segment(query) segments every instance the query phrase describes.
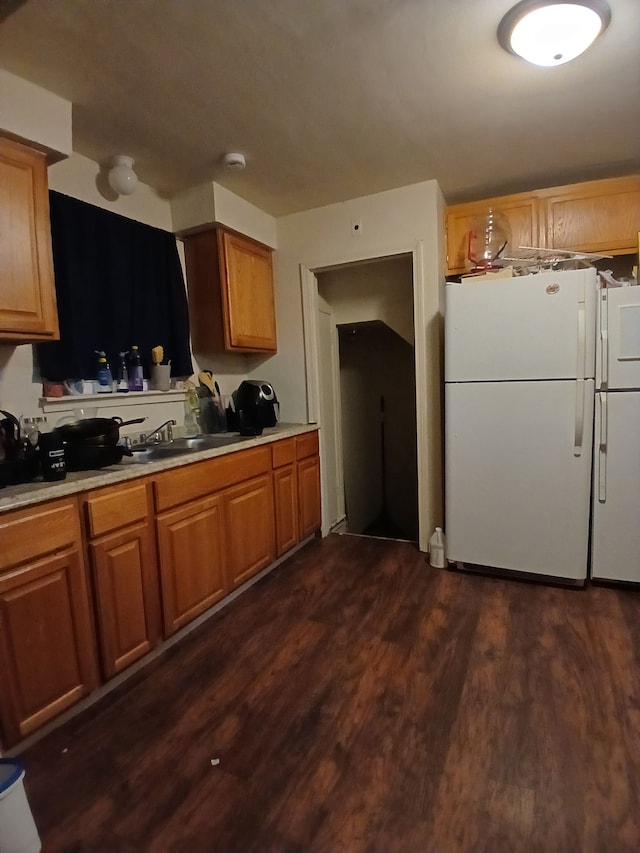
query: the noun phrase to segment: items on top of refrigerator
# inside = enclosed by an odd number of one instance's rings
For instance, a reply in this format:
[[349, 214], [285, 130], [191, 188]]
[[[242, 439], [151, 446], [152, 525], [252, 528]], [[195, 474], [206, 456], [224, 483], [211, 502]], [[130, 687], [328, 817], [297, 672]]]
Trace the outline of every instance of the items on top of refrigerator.
[[471, 221], [469, 230], [467, 234], [467, 246], [465, 264], [472, 273], [484, 273], [498, 268], [498, 259], [507, 246], [511, 238], [511, 231], [508, 218], [502, 211], [489, 207], [486, 213], [476, 217]]
[[520, 246], [508, 256], [501, 256], [495, 259], [494, 263], [499, 266], [512, 269], [515, 276], [527, 275], [545, 270], [555, 271], [588, 268], [594, 266], [595, 262], [604, 258], [611, 258], [611, 255], [559, 249], [552, 249], [537, 247]]
[[612, 288], [634, 286], [638, 285], [637, 268], [634, 267], [632, 279], [624, 277], [617, 279], [615, 278], [612, 270], [599, 271], [599, 276], [603, 287]]

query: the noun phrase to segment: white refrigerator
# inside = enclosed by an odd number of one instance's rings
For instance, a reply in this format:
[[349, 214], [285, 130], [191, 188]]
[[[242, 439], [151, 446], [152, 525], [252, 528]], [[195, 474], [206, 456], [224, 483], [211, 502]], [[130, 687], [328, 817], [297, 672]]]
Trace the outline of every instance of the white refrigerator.
[[536, 274], [512, 278], [446, 284], [445, 295], [445, 514], [448, 558], [464, 567], [489, 567], [583, 583], [587, 578], [592, 455], [596, 321], [596, 270], [588, 269]]
[[598, 295], [597, 325], [598, 329], [596, 368], [596, 396], [594, 442], [591, 576], [595, 579], [640, 582], [640, 287], [602, 289]]

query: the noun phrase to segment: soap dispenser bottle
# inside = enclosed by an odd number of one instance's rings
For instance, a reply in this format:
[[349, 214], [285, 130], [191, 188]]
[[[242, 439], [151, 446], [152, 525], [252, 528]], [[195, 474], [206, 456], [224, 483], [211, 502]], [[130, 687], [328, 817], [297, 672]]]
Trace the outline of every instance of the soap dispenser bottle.
[[143, 381], [143, 371], [139, 348], [137, 345], [133, 345], [130, 352], [130, 356], [128, 376], [128, 386], [130, 391], [143, 391], [144, 386]]
[[113, 388], [113, 379], [109, 364], [104, 351], [96, 351], [98, 355], [97, 386], [97, 393], [111, 393]]
[[129, 390], [127, 360], [126, 362], [127, 352], [119, 352], [119, 378], [117, 387], [117, 391], [123, 393], [127, 393]]

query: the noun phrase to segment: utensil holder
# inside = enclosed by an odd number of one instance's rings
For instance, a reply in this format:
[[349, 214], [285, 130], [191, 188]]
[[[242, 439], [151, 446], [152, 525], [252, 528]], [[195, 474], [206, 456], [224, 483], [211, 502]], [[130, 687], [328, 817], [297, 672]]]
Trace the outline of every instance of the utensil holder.
[[171, 366], [162, 364], [153, 364], [151, 371], [151, 386], [152, 390], [161, 391], [166, 391], [170, 390], [170, 374]]

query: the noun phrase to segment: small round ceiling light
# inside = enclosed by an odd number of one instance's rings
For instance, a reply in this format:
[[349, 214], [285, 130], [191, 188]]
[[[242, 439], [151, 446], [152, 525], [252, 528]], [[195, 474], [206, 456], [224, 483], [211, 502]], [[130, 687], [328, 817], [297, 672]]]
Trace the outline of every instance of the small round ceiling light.
[[223, 157], [223, 163], [225, 168], [230, 171], [239, 171], [245, 168], [246, 164], [246, 160], [244, 155], [240, 153], [226, 153]]
[[131, 195], [135, 190], [138, 183], [138, 178], [133, 169], [134, 162], [133, 158], [125, 155], [118, 155], [113, 158], [113, 164], [108, 175], [108, 181], [111, 188], [119, 195]]
[[498, 38], [502, 46], [508, 51], [535, 65], [550, 67], [566, 63], [583, 53], [607, 27], [611, 19], [611, 10], [604, 0], [522, 0], [505, 15], [498, 28]]

